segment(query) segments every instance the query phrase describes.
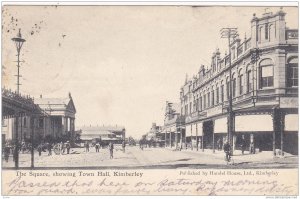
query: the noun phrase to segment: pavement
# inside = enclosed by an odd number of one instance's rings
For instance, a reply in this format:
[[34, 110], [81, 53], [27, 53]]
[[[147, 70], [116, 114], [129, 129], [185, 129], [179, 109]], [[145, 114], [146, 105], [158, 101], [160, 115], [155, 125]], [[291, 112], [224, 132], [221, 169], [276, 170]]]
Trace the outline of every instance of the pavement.
[[[43, 152], [40, 157], [36, 151], [34, 157], [34, 165], [36, 169], [135, 169], [176, 168], [232, 168], [298, 168], [298, 156], [287, 154], [282, 157], [273, 157], [272, 151], [265, 151], [255, 154], [249, 154], [247, 151], [243, 156], [240, 151], [234, 151], [233, 161], [228, 165], [224, 159], [224, 152], [220, 151], [204, 150], [193, 150], [189, 149], [185, 150], [177, 151], [172, 148], [145, 148], [142, 150], [137, 146], [133, 147], [127, 146], [125, 153], [121, 150], [121, 146], [115, 146], [114, 154], [114, 158], [110, 159], [108, 149], [101, 149], [97, 154], [94, 148], [90, 148], [90, 152], [85, 152], [84, 148], [72, 148], [70, 154], [56, 155], [48, 156], [48, 152]], [[30, 169], [31, 161], [31, 157], [30, 153], [20, 154], [19, 165], [20, 169]], [[14, 169], [14, 163], [11, 156], [8, 162], [2, 161], [2, 169]]]

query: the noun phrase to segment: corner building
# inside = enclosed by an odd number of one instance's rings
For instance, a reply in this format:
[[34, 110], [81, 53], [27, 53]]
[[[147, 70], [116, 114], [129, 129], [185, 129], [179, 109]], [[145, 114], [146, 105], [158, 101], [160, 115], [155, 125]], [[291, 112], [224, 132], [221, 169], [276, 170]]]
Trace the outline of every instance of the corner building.
[[242, 39], [238, 36], [230, 40], [230, 53], [222, 58], [218, 49], [212, 54], [210, 66], [206, 67], [202, 65], [196, 75], [191, 79], [186, 80], [180, 91], [181, 113], [185, 118], [185, 125], [186, 137], [190, 137], [191, 143], [197, 143], [197, 148], [215, 150], [227, 140], [228, 130], [229, 89], [232, 85], [233, 134], [233, 150], [240, 150], [242, 136], [246, 141], [246, 146], [249, 151], [250, 141], [254, 142], [255, 151], [272, 151], [276, 155], [287, 153], [298, 154], [298, 29], [290, 29], [286, 27], [285, 17], [286, 13], [281, 9], [275, 13], [265, 13], [260, 19], [254, 15], [251, 21], [251, 37]]

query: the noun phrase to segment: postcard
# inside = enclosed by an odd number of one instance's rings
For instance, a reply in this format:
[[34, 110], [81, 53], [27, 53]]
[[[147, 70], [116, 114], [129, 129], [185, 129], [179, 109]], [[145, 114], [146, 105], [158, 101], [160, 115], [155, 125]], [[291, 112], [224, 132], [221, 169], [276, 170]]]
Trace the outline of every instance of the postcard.
[[34, 196], [143, 195], [260, 196], [282, 196], [291, 197], [299, 194], [298, 161], [298, 4], [290, 2], [261, 4], [257, 2], [236, 4], [232, 3], [157, 3], [89, 4], [77, 2], [61, 3], [2, 3], [2, 184], [2, 196]]

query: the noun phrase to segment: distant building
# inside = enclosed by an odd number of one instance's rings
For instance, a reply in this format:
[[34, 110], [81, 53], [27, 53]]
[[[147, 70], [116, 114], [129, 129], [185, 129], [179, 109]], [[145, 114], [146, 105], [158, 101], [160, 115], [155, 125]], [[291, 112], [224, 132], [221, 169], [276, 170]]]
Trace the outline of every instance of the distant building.
[[180, 91], [181, 111], [185, 118], [186, 137], [191, 137], [190, 143], [196, 142], [197, 143], [201, 142], [201, 148], [215, 149], [219, 139], [222, 143], [227, 140], [228, 124], [229, 90], [232, 89], [233, 119], [233, 149], [240, 149], [241, 141], [242, 137], [245, 137], [248, 149], [250, 142], [254, 142], [256, 150], [264, 150], [273, 151], [275, 155], [278, 151], [282, 151], [297, 154], [298, 152], [298, 119], [298, 29], [290, 29], [286, 27], [285, 16], [286, 14], [282, 9], [275, 13], [266, 13], [260, 18], [254, 15], [251, 21], [251, 38], [240, 39], [238, 35], [230, 41], [231, 52], [222, 58], [218, 49], [213, 54], [211, 58], [211, 65], [206, 67], [202, 65], [196, 75], [191, 79], [187, 79]]
[[91, 142], [94, 140], [98, 139], [107, 144], [110, 142], [116, 143], [117, 144], [121, 144], [125, 139], [126, 131], [124, 126], [119, 126], [115, 125], [117, 126], [84, 126], [79, 129], [81, 129], [81, 133], [80, 138], [82, 141], [83, 142], [87, 142], [85, 141]]

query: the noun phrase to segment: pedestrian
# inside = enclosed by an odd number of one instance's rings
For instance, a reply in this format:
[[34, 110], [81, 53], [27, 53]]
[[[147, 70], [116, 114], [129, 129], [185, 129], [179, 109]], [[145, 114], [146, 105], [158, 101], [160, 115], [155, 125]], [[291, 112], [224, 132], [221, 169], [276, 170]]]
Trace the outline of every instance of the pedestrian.
[[8, 162], [10, 152], [10, 148], [8, 144], [9, 143], [7, 143], [4, 148], [4, 157], [6, 162]]
[[96, 152], [99, 152], [100, 147], [100, 143], [98, 141], [95, 145]]
[[223, 147], [224, 149], [225, 154], [225, 158], [228, 164], [228, 162], [229, 162], [231, 157], [230, 156], [231, 147], [229, 143], [228, 142], [227, 140]]
[[47, 146], [48, 152], [48, 156], [52, 156], [52, 144], [50, 143], [49, 142]]
[[114, 146], [112, 142], [110, 142], [108, 147], [110, 152], [110, 159], [113, 159], [113, 152]]
[[126, 145], [125, 140], [123, 140], [122, 145], [123, 153], [125, 153], [125, 149]]
[[64, 146], [63, 142], [61, 142], [59, 146], [60, 148], [60, 154], [62, 155], [63, 154], [65, 149]]
[[222, 150], [222, 144], [223, 146], [222, 141], [220, 137], [217, 142], [217, 146], [219, 151]]
[[67, 154], [69, 154], [71, 146], [68, 140], [66, 143]]
[[39, 144], [37, 148], [39, 155], [40, 156], [41, 156], [42, 148], [42, 144]]
[[86, 151], [84, 152], [89, 152], [89, 145], [88, 141], [86, 141], [85, 146]]
[[244, 134], [242, 137], [241, 143], [242, 155], [244, 155], [244, 152], [246, 148], [246, 141], [244, 137]]
[[254, 141], [251, 141], [250, 144], [250, 152], [251, 154], [255, 154]]

